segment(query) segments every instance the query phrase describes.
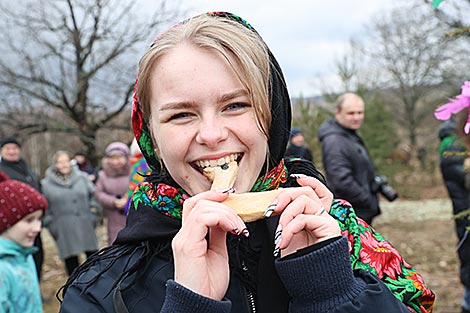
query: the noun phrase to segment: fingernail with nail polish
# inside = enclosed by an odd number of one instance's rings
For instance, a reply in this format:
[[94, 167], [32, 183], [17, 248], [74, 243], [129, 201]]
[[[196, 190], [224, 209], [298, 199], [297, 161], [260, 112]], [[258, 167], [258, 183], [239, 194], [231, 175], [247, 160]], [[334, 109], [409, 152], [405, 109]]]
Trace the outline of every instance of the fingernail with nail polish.
[[307, 175], [303, 174], [290, 174], [290, 177], [298, 179], [297, 178], [307, 177]]
[[282, 235], [282, 229], [278, 229], [274, 235], [274, 245], [277, 247], [281, 241]]
[[276, 247], [273, 253], [273, 255], [276, 259], [278, 257], [280, 252], [280, 248], [278, 247], [277, 249]]
[[232, 188], [218, 190], [219, 192], [226, 193], [233, 193], [235, 192], [235, 188], [231, 187]]
[[278, 199], [275, 199], [267, 208], [263, 215], [265, 216], [263, 217], [270, 217], [274, 211], [277, 206], [278, 202]]
[[249, 237], [249, 230], [246, 228], [245, 228], [241, 231], [241, 235], [242, 233], [245, 237]]

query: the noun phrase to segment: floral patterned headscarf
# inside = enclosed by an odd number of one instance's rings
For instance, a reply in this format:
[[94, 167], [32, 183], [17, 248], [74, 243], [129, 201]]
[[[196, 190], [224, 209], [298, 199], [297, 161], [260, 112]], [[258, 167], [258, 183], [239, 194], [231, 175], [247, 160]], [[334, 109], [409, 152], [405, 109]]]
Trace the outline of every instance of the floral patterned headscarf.
[[[188, 195], [168, 174], [164, 164], [160, 162], [149, 130], [148, 119], [144, 114], [136, 92], [134, 92], [132, 115], [132, 123], [135, 137], [148, 164], [157, 178], [140, 184], [133, 194], [131, 208], [137, 209], [140, 203], [144, 203], [162, 213], [169, 216], [180, 219], [181, 215], [182, 203]], [[286, 182], [286, 172], [283, 161], [284, 152], [289, 138], [291, 119], [291, 109], [290, 100], [282, 72], [272, 53], [268, 50], [270, 61], [270, 102], [272, 121], [269, 129], [268, 140], [270, 159], [268, 165], [269, 172], [261, 174], [251, 191], [263, 191], [278, 188], [281, 182]], [[254, 29], [248, 22], [234, 14], [223, 12], [209, 12], [207, 16], [235, 21], [256, 33]], [[137, 91], [138, 80], [133, 90]], [[165, 33], [156, 38], [157, 42]], [[185, 21], [175, 27], [183, 25]]]
[[[270, 94], [272, 122], [269, 131], [269, 149], [272, 159], [270, 169], [277, 167], [284, 155], [285, 149], [289, 138], [291, 119], [291, 109], [290, 100], [282, 72], [272, 53], [268, 49], [271, 65], [271, 96]], [[157, 171], [161, 170], [159, 159], [155, 152], [155, 147], [150, 134], [147, 117], [144, 116], [136, 93], [134, 93], [132, 108], [132, 123], [135, 136], [142, 152], [151, 168]], [[256, 33], [253, 27], [245, 20], [234, 14], [223, 12], [208, 12], [207, 16], [213, 16], [217, 18], [226, 18], [238, 22], [246, 27]], [[157, 40], [166, 34], [163, 32]], [[137, 81], [133, 91], [137, 90]], [[185, 21], [176, 26], [184, 24]]]

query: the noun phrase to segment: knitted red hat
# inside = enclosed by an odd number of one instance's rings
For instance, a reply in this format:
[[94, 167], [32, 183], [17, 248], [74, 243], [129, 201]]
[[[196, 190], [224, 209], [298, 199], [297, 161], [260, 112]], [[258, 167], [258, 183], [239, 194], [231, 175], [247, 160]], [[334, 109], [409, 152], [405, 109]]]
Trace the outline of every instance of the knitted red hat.
[[12, 180], [4, 173], [0, 171], [0, 233], [2, 233], [6, 230], [11, 227], [27, 215], [35, 211], [40, 210], [44, 213], [47, 209], [48, 205], [46, 198], [33, 188], [26, 184], [16, 180]]

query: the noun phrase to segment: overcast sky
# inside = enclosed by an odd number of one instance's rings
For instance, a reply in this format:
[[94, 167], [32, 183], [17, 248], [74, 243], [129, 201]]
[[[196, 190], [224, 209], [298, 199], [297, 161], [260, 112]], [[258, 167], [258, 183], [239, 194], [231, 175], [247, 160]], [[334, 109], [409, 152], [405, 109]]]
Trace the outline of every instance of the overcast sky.
[[320, 94], [319, 77], [329, 85], [335, 84], [330, 80], [334, 75], [334, 61], [340, 57], [347, 49], [351, 36], [361, 36], [364, 24], [377, 12], [390, 9], [396, 1], [388, 0], [244, 0], [194, 0], [181, 2], [187, 6], [190, 16], [209, 11], [226, 11], [234, 13], [249, 21], [262, 36], [278, 60], [285, 74], [291, 96], [310, 96]]

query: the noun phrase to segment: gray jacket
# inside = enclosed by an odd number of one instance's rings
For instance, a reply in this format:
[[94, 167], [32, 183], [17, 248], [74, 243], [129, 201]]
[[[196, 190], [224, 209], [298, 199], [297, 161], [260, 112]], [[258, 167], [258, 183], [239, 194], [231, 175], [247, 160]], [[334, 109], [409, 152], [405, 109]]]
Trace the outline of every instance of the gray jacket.
[[93, 251], [98, 250], [98, 242], [95, 229], [98, 220], [98, 216], [89, 209], [96, 206], [93, 195], [94, 187], [85, 174], [74, 168], [69, 178], [65, 180], [50, 167], [46, 172], [46, 176], [42, 183], [43, 192], [49, 203], [49, 207], [43, 220], [44, 226], [48, 228], [50, 233], [56, 241], [60, 258], [64, 259], [72, 256], [76, 256], [86, 251]]

